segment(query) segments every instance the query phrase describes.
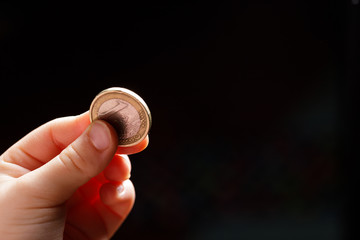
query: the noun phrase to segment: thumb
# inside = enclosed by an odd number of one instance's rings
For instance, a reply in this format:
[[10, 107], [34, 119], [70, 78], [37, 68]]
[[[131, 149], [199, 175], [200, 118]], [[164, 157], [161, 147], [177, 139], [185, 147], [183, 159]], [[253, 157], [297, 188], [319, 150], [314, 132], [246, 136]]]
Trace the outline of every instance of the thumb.
[[49, 200], [54, 204], [60, 204], [68, 200], [77, 189], [102, 171], [112, 159], [116, 151], [117, 145], [117, 136], [114, 129], [107, 123], [103, 121], [95, 121], [73, 142], [68, 146], [56, 157], [41, 167], [24, 175], [19, 179], [26, 187], [26, 191], [31, 191], [31, 195], [39, 196], [43, 199]]

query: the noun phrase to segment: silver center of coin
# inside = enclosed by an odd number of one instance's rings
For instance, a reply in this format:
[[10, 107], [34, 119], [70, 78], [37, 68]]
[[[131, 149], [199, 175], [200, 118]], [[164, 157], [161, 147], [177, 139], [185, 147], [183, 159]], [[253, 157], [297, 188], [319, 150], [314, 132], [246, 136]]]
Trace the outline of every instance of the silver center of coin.
[[119, 139], [123, 139], [130, 138], [136, 135], [140, 128], [141, 124], [141, 120], [137, 110], [133, 106], [127, 102], [123, 100], [119, 99], [111, 99], [106, 101], [99, 107], [98, 112], [98, 118], [108, 121], [115, 129], [117, 131]]

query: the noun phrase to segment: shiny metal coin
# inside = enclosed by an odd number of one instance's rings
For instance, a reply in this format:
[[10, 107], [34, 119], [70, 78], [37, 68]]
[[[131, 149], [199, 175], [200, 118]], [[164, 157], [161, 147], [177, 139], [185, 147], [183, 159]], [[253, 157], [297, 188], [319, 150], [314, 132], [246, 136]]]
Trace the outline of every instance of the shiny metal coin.
[[98, 119], [104, 120], [111, 124], [117, 132], [118, 138], [118, 145], [121, 146], [126, 147], [135, 145], [141, 142], [147, 135], [151, 126], [151, 115], [149, 109], [146, 104], [142, 99], [142, 98], [135, 93], [125, 88], [114, 87], [102, 91], [95, 97], [90, 107], [90, 118], [91, 122]]

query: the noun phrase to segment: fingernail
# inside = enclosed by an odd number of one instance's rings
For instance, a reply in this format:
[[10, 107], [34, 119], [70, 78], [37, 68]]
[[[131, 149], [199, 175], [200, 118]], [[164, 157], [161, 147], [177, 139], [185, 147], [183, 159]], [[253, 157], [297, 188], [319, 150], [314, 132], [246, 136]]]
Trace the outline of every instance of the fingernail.
[[124, 190], [124, 186], [121, 184], [117, 187], [117, 191], [120, 196], [122, 194]]
[[108, 148], [110, 143], [110, 133], [104, 123], [100, 122], [93, 122], [91, 126], [89, 132], [89, 137], [92, 143], [96, 149], [102, 151]]

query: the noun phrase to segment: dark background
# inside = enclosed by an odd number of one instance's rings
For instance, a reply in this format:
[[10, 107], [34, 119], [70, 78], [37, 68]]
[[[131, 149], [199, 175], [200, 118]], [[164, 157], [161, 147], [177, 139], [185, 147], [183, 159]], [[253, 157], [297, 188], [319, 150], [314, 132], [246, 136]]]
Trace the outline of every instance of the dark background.
[[356, 171], [353, 165], [356, 123], [352, 114], [358, 83], [358, 1], [303, 1], [193, 1], [155, 1], [125, 3], [114, 5], [99, 2], [78, 4], [0, 3], [0, 55], [1, 105], [0, 146], [1, 153], [32, 129], [56, 117], [78, 114], [87, 110], [96, 94], [106, 88], [114, 86], [129, 88], [144, 98], [152, 112], [153, 124], [150, 134], [150, 146], [143, 153], [131, 156], [133, 166], [132, 177], [137, 193], [137, 198], [133, 211], [113, 239], [349, 239], [354, 236], [352, 189]]

